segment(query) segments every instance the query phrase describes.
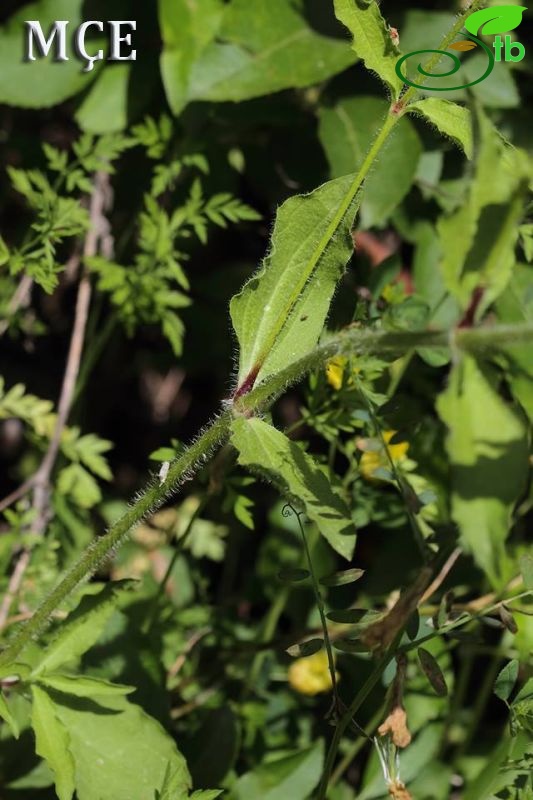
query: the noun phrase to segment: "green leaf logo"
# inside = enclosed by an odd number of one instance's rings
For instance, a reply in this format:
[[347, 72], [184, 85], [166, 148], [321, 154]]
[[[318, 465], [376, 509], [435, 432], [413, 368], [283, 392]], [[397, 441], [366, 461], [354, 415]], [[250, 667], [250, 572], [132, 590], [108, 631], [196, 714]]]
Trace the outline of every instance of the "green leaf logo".
[[483, 9], [472, 14], [466, 21], [465, 26], [469, 32], [475, 35], [490, 35], [510, 32], [518, 27], [522, 20], [523, 12], [528, 8], [521, 6], [494, 6], [490, 8]]

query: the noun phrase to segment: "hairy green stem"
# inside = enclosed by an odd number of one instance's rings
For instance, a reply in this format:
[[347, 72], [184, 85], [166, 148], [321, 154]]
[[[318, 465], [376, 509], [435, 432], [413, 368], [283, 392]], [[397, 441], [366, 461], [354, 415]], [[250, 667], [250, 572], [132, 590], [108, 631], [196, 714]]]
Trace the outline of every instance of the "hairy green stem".
[[[533, 325], [505, 326], [448, 332], [388, 332], [350, 328], [330, 338], [328, 342], [264, 382], [253, 390], [241, 396], [180, 456], [172, 464], [164, 484], [152, 483], [127, 512], [106, 534], [89, 546], [78, 561], [37, 609], [31, 619], [15, 633], [14, 637], [0, 654], [0, 666], [13, 662], [22, 651], [47, 625], [53, 613], [76, 587], [93, 573], [121, 542], [132, 528], [164, 502], [213, 450], [228, 439], [233, 414], [253, 415], [271, 404], [291, 384], [299, 380], [312, 369], [321, 368], [336, 354], [352, 355], [360, 353], [372, 353], [379, 356], [394, 353], [401, 354], [418, 347], [447, 347], [476, 351], [492, 347], [533, 341]], [[401, 116], [400, 110], [392, 108], [389, 113], [331, 223], [311, 257], [302, 277], [302, 287], [310, 277], [367, 177], [378, 155]], [[441, 47], [446, 47], [461, 29], [467, 16], [485, 3], [476, 0], [458, 19], [456, 24], [442, 42]], [[410, 88], [402, 98], [401, 103], [405, 107], [413, 92]], [[339, 738], [336, 732], [335, 743], [330, 769], [335, 758]], [[269, 343], [274, 342], [279, 332], [274, 325]], [[341, 722], [337, 731], [346, 727], [349, 720]]]
[[302, 379], [305, 375], [314, 370], [323, 368], [331, 359], [338, 355], [352, 356], [363, 355], [388, 356], [401, 355], [418, 347], [444, 348], [481, 354], [495, 349], [533, 343], [533, 322], [517, 325], [503, 325], [446, 331], [384, 331], [351, 327], [344, 329], [308, 354], [263, 382], [235, 403], [237, 413], [249, 414], [265, 409], [291, 385]]
[[152, 482], [122, 518], [103, 536], [90, 545], [78, 561], [37, 609], [32, 618], [19, 628], [5, 649], [0, 654], [0, 666], [13, 662], [26, 646], [46, 628], [54, 612], [80, 583], [92, 575], [98, 567], [119, 545], [131, 529], [150, 513], [160, 507], [215, 449], [228, 440], [233, 413], [250, 415], [263, 410], [285, 391], [287, 387], [304, 377], [311, 370], [323, 367], [337, 354], [354, 355], [361, 353], [383, 355], [405, 352], [417, 347], [451, 347], [456, 350], [482, 352], [503, 347], [533, 342], [533, 323], [520, 325], [484, 327], [454, 331], [390, 332], [350, 328], [332, 337], [305, 357], [265, 381], [223, 413], [189, 448], [172, 463], [165, 483]]
[[94, 573], [98, 567], [120, 544], [131, 529], [157, 508], [176, 490], [192, 471], [217, 447], [228, 437], [231, 418], [231, 414], [227, 412], [221, 416], [182, 454], [171, 465], [166, 479], [163, 485], [157, 481], [152, 482], [134, 504], [110, 529], [106, 534], [93, 542], [83, 553], [80, 558], [38, 608], [28, 622], [22, 625], [7, 646], [0, 654], [0, 667], [12, 663], [30, 642], [38, 636], [48, 624], [53, 613], [78, 585]]
[[[461, 31], [464, 26], [466, 19], [473, 13], [486, 5], [487, 0], [474, 0], [458, 17], [453, 26], [440, 43], [438, 47], [438, 51], [445, 51]], [[424, 66], [424, 71], [430, 73], [442, 58], [442, 52], [436, 52], [428, 61]], [[416, 87], [410, 87], [405, 93], [401, 99], [401, 103], [405, 106], [420, 92]], [[424, 76], [420, 79], [421, 83], [425, 83], [429, 76]]]

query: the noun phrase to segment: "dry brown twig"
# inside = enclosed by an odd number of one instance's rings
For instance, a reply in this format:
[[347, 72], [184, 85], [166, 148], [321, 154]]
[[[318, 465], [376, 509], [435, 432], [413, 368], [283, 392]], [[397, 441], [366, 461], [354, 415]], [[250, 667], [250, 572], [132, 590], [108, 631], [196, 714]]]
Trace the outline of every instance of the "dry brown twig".
[[[70, 413], [85, 340], [85, 334], [92, 292], [89, 274], [84, 270], [80, 281], [77, 297], [74, 323], [60, 396], [56, 423], [53, 435], [40, 467], [33, 477], [3, 502], [2, 506], [6, 507], [7, 500], [13, 502], [31, 488], [33, 492], [32, 506], [34, 517], [31, 527], [32, 533], [39, 537], [44, 534], [51, 515], [50, 506], [50, 481], [60, 448], [61, 438]], [[99, 172], [94, 175], [94, 186], [89, 208], [90, 216], [90, 226], [84, 241], [83, 258], [94, 256], [99, 252], [108, 257], [112, 254], [113, 245], [108, 221], [105, 214], [110, 205], [111, 189], [107, 173]], [[31, 558], [31, 548], [24, 548], [18, 558], [0, 607], [0, 630], [4, 629], [13, 602], [18, 593]], [[78, 256], [78, 267], [82, 260]]]
[[361, 637], [361, 641], [372, 650], [386, 650], [394, 640], [398, 633], [405, 625], [420, 603], [420, 599], [426, 591], [431, 579], [432, 572], [429, 567], [423, 567], [420, 571], [412, 585], [406, 588], [400, 595], [393, 606], [383, 618], [372, 624], [366, 629]]
[[434, 580], [420, 598], [419, 605], [423, 605], [431, 597], [435, 594], [444, 582], [458, 559], [462, 553], [462, 548], [456, 548], [451, 554]]

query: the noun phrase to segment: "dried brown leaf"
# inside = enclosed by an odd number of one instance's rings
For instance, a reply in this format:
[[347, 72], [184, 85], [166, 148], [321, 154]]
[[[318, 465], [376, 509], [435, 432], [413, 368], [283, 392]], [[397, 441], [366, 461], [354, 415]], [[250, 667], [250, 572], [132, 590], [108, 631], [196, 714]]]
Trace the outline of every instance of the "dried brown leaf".
[[465, 40], [459, 41], [448, 46], [452, 49], [459, 51], [468, 51], [473, 49], [477, 47], [476, 43], [470, 40]]

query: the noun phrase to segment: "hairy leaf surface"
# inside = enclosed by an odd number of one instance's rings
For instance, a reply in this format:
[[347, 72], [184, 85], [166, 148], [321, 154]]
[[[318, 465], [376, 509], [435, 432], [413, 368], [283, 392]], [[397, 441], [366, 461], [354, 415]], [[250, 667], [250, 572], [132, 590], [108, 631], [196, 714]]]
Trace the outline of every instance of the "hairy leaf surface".
[[352, 47], [368, 69], [377, 74], [387, 85], [393, 98], [397, 98], [404, 85], [402, 80], [397, 76], [395, 67], [401, 52], [393, 43], [388, 25], [383, 18], [376, 0], [335, 0], [335, 12], [337, 17], [350, 31], [354, 37]]
[[247, 389], [308, 353], [316, 344], [323, 328], [335, 287], [353, 250], [350, 232], [357, 206], [357, 199], [349, 200], [348, 193], [354, 179], [351, 175], [327, 183], [307, 195], [289, 198], [279, 209], [272, 237], [271, 253], [265, 260], [262, 267], [245, 285], [241, 292], [232, 299], [230, 309], [240, 348], [238, 380], [239, 386]]
[[473, 155], [473, 137], [471, 112], [466, 108], [450, 101], [437, 98], [428, 98], [416, 101], [408, 106], [408, 110], [424, 117], [443, 134], [451, 139], [461, 147], [470, 160]]

